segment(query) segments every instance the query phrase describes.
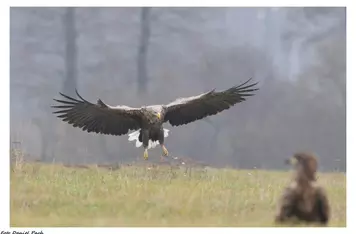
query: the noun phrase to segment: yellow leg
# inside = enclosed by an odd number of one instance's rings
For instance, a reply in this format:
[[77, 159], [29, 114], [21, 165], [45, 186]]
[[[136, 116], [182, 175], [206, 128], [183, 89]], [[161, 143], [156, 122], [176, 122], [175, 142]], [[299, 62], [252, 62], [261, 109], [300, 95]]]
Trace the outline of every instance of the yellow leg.
[[169, 152], [168, 151], [164, 145], [162, 145], [163, 154], [164, 156], [168, 156]]
[[146, 148], [144, 151], [144, 155], [143, 156], [146, 161], [148, 158], [148, 151]]

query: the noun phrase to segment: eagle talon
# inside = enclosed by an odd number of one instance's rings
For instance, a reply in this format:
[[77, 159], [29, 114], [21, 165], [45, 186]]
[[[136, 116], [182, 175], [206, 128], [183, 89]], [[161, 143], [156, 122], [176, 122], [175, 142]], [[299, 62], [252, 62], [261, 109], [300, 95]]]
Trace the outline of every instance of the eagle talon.
[[148, 153], [146, 148], [144, 152], [143, 158], [146, 160], [148, 159]]
[[162, 145], [163, 155], [164, 156], [166, 156], [167, 157], [169, 153], [165, 146]]

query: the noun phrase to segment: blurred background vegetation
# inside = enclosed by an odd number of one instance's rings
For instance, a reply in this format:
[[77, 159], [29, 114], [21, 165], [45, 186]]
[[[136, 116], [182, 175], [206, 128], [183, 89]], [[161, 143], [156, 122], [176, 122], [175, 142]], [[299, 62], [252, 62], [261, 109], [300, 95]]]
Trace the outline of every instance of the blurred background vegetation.
[[[76, 87], [86, 100], [94, 102], [99, 98], [111, 105], [122, 105], [139, 106], [149, 104], [163, 104], [180, 97], [195, 95], [213, 89], [225, 89], [251, 78], [259, 82], [260, 91], [253, 97], [231, 109], [213, 117], [187, 125], [175, 128], [165, 125], [171, 131], [166, 143], [172, 155], [189, 157], [219, 167], [278, 169], [284, 168], [282, 160], [300, 150], [312, 150], [320, 156], [320, 170], [346, 170], [346, 8], [10, 8], [10, 93], [11, 145], [18, 145], [19, 141], [27, 159], [38, 159], [45, 162], [79, 163], [130, 162], [141, 157], [142, 149], [135, 148], [126, 135], [119, 137], [89, 134], [64, 123], [51, 114], [52, 99], [58, 97], [58, 91], [72, 96]], [[151, 158], [162, 153], [158, 148], [151, 151]]]

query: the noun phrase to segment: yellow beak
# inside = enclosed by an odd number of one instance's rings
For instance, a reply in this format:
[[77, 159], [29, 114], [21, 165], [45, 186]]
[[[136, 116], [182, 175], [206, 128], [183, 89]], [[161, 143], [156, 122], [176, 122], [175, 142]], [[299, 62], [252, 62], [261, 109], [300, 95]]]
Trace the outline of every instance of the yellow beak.
[[158, 117], [159, 120], [161, 118], [161, 114], [159, 113], [158, 112], [156, 116]]

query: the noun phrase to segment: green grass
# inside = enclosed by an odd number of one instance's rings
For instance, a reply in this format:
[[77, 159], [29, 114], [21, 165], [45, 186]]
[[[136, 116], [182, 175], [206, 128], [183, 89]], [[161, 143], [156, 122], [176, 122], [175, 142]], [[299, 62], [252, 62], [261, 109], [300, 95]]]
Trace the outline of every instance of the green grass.
[[[183, 169], [173, 170], [166, 168], [148, 170], [144, 167], [124, 167], [115, 171], [92, 167], [88, 169], [70, 168], [59, 165], [47, 165], [36, 163], [23, 163], [14, 167], [11, 172], [10, 197], [10, 223], [11, 227], [30, 226], [200, 226], [232, 226], [257, 227], [274, 226], [273, 221], [276, 209], [276, 205], [283, 189], [290, 179], [290, 172], [252, 170], [208, 169], [204, 171], [193, 169], [191, 175], [185, 176]], [[325, 174], [319, 173], [319, 182], [326, 188], [332, 207], [332, 217], [329, 226], [346, 226], [346, 176], [341, 173], [331, 173]]]

